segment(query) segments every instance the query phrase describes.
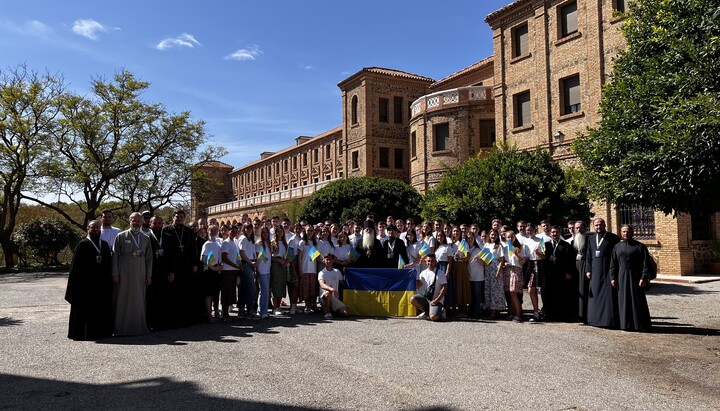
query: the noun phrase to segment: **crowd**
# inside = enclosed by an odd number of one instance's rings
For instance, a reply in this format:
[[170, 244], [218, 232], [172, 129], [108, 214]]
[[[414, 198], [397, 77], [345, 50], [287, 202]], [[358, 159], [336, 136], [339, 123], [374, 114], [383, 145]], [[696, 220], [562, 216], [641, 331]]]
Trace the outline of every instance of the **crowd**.
[[[264, 221], [243, 215], [239, 224], [225, 226], [204, 218], [185, 226], [185, 211], [177, 210], [170, 224], [148, 212], [130, 214], [130, 229], [122, 231], [112, 226], [113, 213], [104, 211], [100, 220], [91, 221], [87, 228], [88, 236], [77, 245], [68, 280], [66, 299], [71, 305], [68, 338], [79, 340], [96, 339], [117, 335], [142, 335], [151, 331], [188, 326], [200, 322], [228, 322], [240, 316], [262, 320], [272, 315], [322, 312], [327, 319], [350, 314], [342, 299], [343, 270], [347, 267], [376, 268], [417, 268], [416, 292], [409, 301], [417, 310], [417, 317], [436, 321], [450, 318], [477, 317], [517, 321], [580, 321], [591, 326], [647, 331], [651, 324], [645, 293], [655, 274], [655, 265], [645, 245], [634, 240], [632, 226], [622, 226], [621, 237], [607, 231], [603, 219], [593, 220], [594, 233], [586, 233], [585, 221], [569, 221], [566, 230], [542, 220], [537, 227], [531, 222], [517, 221], [514, 228], [497, 219], [485, 230], [477, 224], [451, 224], [436, 220], [415, 225], [413, 219], [388, 218], [377, 221], [370, 214], [363, 222], [347, 221], [341, 224], [328, 221], [314, 224], [275, 217]], [[533, 310], [526, 318], [521, 307], [526, 294]]]

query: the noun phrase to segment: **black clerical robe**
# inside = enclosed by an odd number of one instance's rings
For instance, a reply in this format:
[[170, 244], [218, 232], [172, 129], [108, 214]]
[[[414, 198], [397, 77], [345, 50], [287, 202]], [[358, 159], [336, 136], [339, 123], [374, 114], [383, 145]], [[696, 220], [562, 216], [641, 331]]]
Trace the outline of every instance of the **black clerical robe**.
[[618, 325], [617, 290], [611, 286], [609, 272], [612, 250], [619, 241], [619, 237], [613, 233], [607, 232], [601, 234], [594, 233], [587, 237], [587, 249], [584, 273], [591, 272], [591, 277], [589, 286], [587, 323], [593, 326], [609, 328], [616, 328]]
[[562, 240], [556, 241], [546, 241], [545, 246], [545, 288], [543, 292], [543, 303], [547, 320], [570, 321], [577, 319], [577, 275], [574, 262], [576, 253], [570, 244]]
[[392, 238], [388, 237], [386, 241], [382, 244], [383, 252], [382, 250], [383, 263], [383, 267], [390, 268], [398, 268], [399, 259], [401, 256], [405, 264], [409, 264], [409, 260], [406, 247], [404, 242], [397, 238]]
[[94, 340], [111, 336], [113, 329], [113, 285], [111, 273], [112, 256], [110, 247], [106, 242], [99, 239], [94, 242], [86, 237], [78, 243], [75, 250], [69, 274], [65, 300], [71, 304], [69, 324], [68, 338], [75, 340]]
[[170, 225], [163, 228], [164, 239], [169, 243], [164, 247], [165, 254], [168, 258], [169, 272], [174, 273], [173, 297], [174, 307], [178, 315], [180, 326], [188, 326], [196, 323], [199, 319], [198, 306], [196, 293], [194, 291], [195, 278], [201, 274], [198, 268], [200, 262], [195, 241], [195, 235], [189, 227], [182, 225]]
[[621, 330], [636, 331], [648, 331], [651, 326], [651, 319], [645, 293], [648, 286], [640, 287], [639, 285], [641, 278], [649, 285], [651, 266], [651, 257], [646, 246], [635, 240], [622, 241], [614, 247], [609, 270], [610, 279], [617, 282], [618, 296], [619, 324]]
[[361, 244], [356, 249], [360, 255], [359, 259], [351, 266], [359, 268], [382, 268], [384, 259], [383, 250], [381, 243], [378, 239], [374, 239], [373, 247], [369, 250], [364, 249]]

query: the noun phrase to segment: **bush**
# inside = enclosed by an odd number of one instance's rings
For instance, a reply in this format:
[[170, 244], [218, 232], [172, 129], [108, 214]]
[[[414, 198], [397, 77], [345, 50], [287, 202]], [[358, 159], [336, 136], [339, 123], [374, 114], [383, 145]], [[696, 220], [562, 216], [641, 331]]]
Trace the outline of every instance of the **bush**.
[[54, 219], [38, 219], [22, 225], [15, 231], [14, 240], [20, 247], [21, 253], [34, 258], [46, 265], [59, 265], [58, 254], [68, 246], [72, 248], [78, 242], [80, 237], [74, 229], [66, 222]]
[[397, 180], [375, 177], [353, 177], [332, 182], [315, 193], [302, 205], [299, 213], [300, 219], [305, 219], [312, 223], [328, 220], [336, 222], [343, 222], [349, 219], [361, 222], [365, 220], [366, 215], [372, 214], [376, 217], [376, 221], [383, 220], [389, 215], [405, 218], [418, 218], [421, 196], [414, 188], [407, 184]]

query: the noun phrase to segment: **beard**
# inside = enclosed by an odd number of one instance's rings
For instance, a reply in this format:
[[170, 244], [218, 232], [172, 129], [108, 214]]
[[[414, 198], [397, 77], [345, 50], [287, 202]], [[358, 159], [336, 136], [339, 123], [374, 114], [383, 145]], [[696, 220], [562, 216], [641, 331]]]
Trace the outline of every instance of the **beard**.
[[367, 250], [371, 250], [374, 246], [375, 237], [374, 233], [365, 233], [364, 231], [362, 239], [362, 245], [363, 249]]
[[130, 229], [132, 233], [136, 234], [140, 232], [141, 227], [135, 227], [131, 226]]
[[581, 233], [576, 233], [573, 237], [573, 247], [574, 247], [576, 251], [580, 252], [584, 251], [586, 238], [585, 234]]

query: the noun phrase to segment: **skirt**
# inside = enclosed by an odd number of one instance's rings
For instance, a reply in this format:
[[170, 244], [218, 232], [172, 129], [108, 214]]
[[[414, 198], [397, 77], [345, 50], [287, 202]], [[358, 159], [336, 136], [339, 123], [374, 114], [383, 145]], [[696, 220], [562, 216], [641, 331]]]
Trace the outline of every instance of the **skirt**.
[[522, 294], [523, 292], [523, 276], [522, 267], [509, 266], [504, 269], [505, 292], [517, 293]]
[[286, 266], [280, 263], [273, 261], [271, 266], [270, 283], [270, 289], [274, 298], [284, 298], [286, 291], [286, 287], [288, 280], [288, 270]]

